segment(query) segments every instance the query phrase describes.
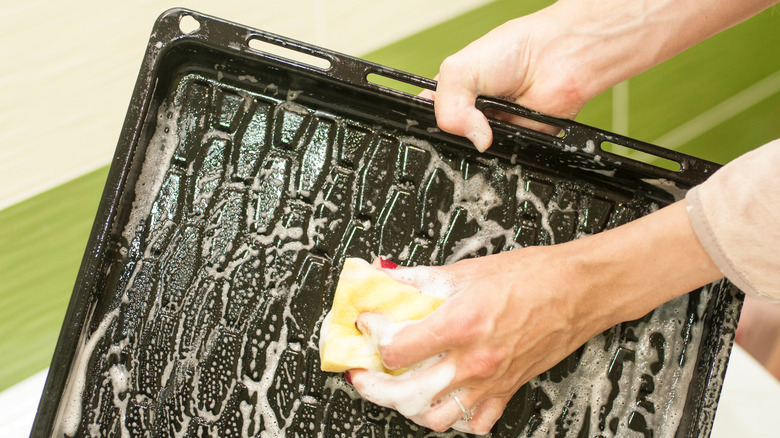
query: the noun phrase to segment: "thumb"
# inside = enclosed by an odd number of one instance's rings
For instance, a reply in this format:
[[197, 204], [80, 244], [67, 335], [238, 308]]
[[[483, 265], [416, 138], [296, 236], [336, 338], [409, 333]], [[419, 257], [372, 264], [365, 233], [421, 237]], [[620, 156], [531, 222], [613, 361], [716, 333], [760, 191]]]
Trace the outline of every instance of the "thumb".
[[437, 123], [442, 130], [450, 133], [467, 137], [480, 152], [484, 152], [492, 143], [493, 136], [486, 115], [475, 107], [476, 99], [478, 95], [477, 81], [470, 70], [454, 57], [450, 57], [442, 64], [436, 91], [434, 104]]
[[[421, 91], [418, 95], [421, 97], [432, 100], [435, 100], [435, 91], [427, 88]], [[439, 80], [439, 74], [438, 74], [433, 78], [435, 82]]]
[[[452, 330], [447, 330], [446, 321], [439, 312], [441, 307], [423, 319], [399, 322], [391, 322], [381, 314], [368, 312], [360, 314], [356, 321], [357, 328], [364, 334], [372, 338], [385, 366], [389, 369], [398, 369], [411, 366], [441, 353], [454, 342]], [[442, 307], [446, 306], [446, 301]]]

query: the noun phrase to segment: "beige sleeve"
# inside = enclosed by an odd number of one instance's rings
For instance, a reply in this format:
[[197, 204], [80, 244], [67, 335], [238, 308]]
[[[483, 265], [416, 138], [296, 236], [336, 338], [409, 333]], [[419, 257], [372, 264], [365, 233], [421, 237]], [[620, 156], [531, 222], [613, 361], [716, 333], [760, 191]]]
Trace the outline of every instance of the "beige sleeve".
[[722, 273], [745, 293], [774, 301], [780, 301], [780, 139], [769, 143], [734, 160], [715, 173], [705, 182], [689, 191], [686, 198], [689, 218], [698, 237], [705, 249]]

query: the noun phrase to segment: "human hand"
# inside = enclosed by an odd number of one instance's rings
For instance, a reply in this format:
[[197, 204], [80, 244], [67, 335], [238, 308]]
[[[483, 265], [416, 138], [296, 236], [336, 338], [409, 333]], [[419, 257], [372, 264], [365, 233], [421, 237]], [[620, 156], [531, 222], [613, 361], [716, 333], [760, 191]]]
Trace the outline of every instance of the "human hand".
[[[581, 67], [573, 56], [573, 48], [585, 44], [563, 35], [568, 29], [548, 19], [549, 13], [544, 10], [538, 13], [512, 20], [494, 29], [458, 52], [450, 56], [441, 64], [436, 91], [425, 90], [421, 96], [434, 99], [437, 122], [442, 130], [466, 137], [481, 151], [487, 150], [492, 141], [492, 132], [485, 115], [474, 106], [478, 95], [498, 97], [547, 114], [573, 119], [591, 96], [585, 94]], [[517, 116], [495, 112], [491, 116], [534, 129], [553, 134], [558, 129]]]
[[[463, 261], [444, 267], [419, 267], [385, 271], [397, 280], [413, 285], [425, 293], [440, 295], [446, 290], [453, 295], [438, 310], [422, 321], [414, 323], [391, 324], [376, 314], [362, 314], [358, 321], [359, 329], [374, 337], [386, 366], [392, 369], [410, 367], [423, 361], [425, 365], [397, 377], [363, 370], [351, 370], [348, 375], [358, 392], [369, 401], [395, 409], [419, 424], [437, 431], [444, 431], [451, 427], [461, 431], [482, 434], [487, 433], [500, 416], [512, 395], [528, 380], [551, 367], [601, 330], [609, 326], [610, 322], [593, 323], [590, 317], [579, 314], [590, 307], [577, 305], [562, 274], [568, 269], [555, 248], [531, 248]], [[464, 414], [452, 395], [456, 395], [465, 408], [474, 412], [470, 421], [463, 421]], [[542, 274], [555, 270], [557, 280]]]
[[[477, 95], [502, 98], [537, 111], [555, 116], [573, 119], [588, 100], [617, 84], [669, 58], [716, 33], [757, 13], [779, 0], [748, 0], [724, 3], [717, 0], [646, 2], [619, 0], [608, 2], [573, 0], [560, 0], [535, 13], [506, 22], [446, 59], [440, 67], [436, 92], [425, 90], [422, 96], [434, 99], [437, 122], [441, 130], [466, 137], [482, 152], [492, 143], [492, 132], [485, 115], [474, 106]], [[556, 128], [509, 114], [497, 113], [491, 115], [520, 125], [555, 134]]]
[[386, 367], [393, 369], [412, 367], [410, 371], [398, 376], [361, 370], [350, 370], [347, 376], [364, 399], [396, 410], [421, 425], [440, 432], [452, 427], [462, 431], [483, 434], [498, 420], [511, 396], [527, 381], [550, 368], [592, 337], [617, 323], [641, 317], [662, 303], [723, 276], [701, 246], [688, 220], [685, 203], [681, 201], [623, 226], [567, 243], [543, 247], [531, 247], [463, 261], [440, 267], [419, 267], [385, 271], [396, 280], [413, 285], [425, 293], [441, 296], [445, 290], [451, 297], [426, 318], [416, 322], [390, 323], [377, 314], [361, 314], [358, 319], [359, 329], [373, 337]]

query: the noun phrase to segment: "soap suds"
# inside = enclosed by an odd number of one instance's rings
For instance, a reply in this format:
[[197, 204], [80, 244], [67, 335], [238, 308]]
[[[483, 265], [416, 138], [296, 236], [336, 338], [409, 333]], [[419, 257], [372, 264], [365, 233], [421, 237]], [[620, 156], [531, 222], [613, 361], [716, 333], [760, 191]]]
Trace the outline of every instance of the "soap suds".
[[[361, 377], [360, 381], [355, 380], [355, 384], [360, 387], [361, 394], [368, 400], [380, 405], [394, 409], [406, 417], [418, 423], [423, 421], [423, 416], [432, 406], [436, 395], [450, 385], [455, 376], [455, 366], [450, 363], [440, 363], [444, 356], [437, 356], [426, 361], [415, 368], [411, 369], [400, 375], [395, 376], [384, 373], [366, 371]], [[421, 373], [425, 376], [426, 386], [419, 385]]]
[[464, 289], [467, 285], [463, 284], [451, 275], [429, 267], [422, 266], [401, 269], [384, 270], [384, 272], [397, 281], [408, 284], [418, 289], [423, 293], [432, 296], [443, 299], [447, 299]]
[[135, 197], [129, 217], [124, 229], [123, 236], [127, 242], [131, 240], [142, 219], [149, 215], [152, 204], [161, 188], [174, 153], [179, 144], [178, 126], [180, 111], [180, 107], [171, 105], [163, 101], [157, 112], [157, 126], [147, 146], [144, 160], [139, 177], [135, 186]]
[[87, 367], [97, 345], [104, 337], [109, 327], [119, 313], [118, 307], [105, 316], [95, 331], [88, 335], [88, 330], [92, 317], [86, 319], [79, 341], [76, 353], [74, 354], [75, 362], [72, 366], [66, 385], [61, 398], [62, 400], [55, 424], [58, 429], [54, 435], [59, 436], [65, 435], [76, 436], [80, 424], [83, 405], [82, 399], [87, 377]]
[[[158, 108], [156, 127], [145, 154], [128, 222], [124, 226], [118, 256], [124, 267], [110, 266], [121, 274], [117, 288], [104, 294], [116, 299], [93, 333], [88, 332], [92, 317], [88, 317], [59, 408], [57, 429], [64, 435], [112, 433], [126, 437], [142, 426], [157, 427], [162, 412], [177, 403], [170, 429], [174, 436], [220, 433], [247, 437], [291, 435], [296, 426], [323, 436], [326, 425], [300, 419], [307, 409], [325, 410], [340, 393], [355, 401], [360, 397], [340, 376], [320, 376], [309, 371], [318, 344], [329, 336], [325, 329], [317, 339], [316, 329], [329, 323], [326, 310], [334, 271], [344, 257], [389, 250], [373, 245], [383, 223], [377, 217], [357, 211], [348, 201], [359, 194], [360, 174], [368, 163], [364, 155], [346, 168], [336, 143], [323, 150], [322, 167], [302, 187], [299, 180], [300, 169], [291, 157], [302, 152], [273, 145], [254, 175], [233, 181], [232, 157], [241, 137], [212, 129], [202, 133], [215, 154], [214, 171], [206, 175], [193, 158], [175, 172], [166, 172], [181, 139], [177, 124], [189, 127], [204, 124], [208, 118], [181, 117], [176, 98]], [[624, 424], [634, 411], [642, 415], [650, 430], [675, 430], [680, 421], [701, 340], [702, 318], [711, 299], [703, 292], [701, 302], [691, 307], [683, 300], [657, 310], [629, 336], [621, 325], [589, 342], [568, 374], [554, 377], [555, 369], [531, 381], [528, 387], [549, 399], [552, 407], [541, 409], [533, 437], [554, 434], [557, 419], [564, 418], [572, 431], [582, 428], [584, 415], [591, 415], [590, 431], [597, 430], [599, 418], [621, 422], [617, 435], [629, 433]], [[394, 137], [400, 146], [415, 145], [431, 157], [411, 180], [380, 181], [391, 194], [402, 190], [419, 197], [418, 186], [439, 177], [452, 192], [434, 194], [429, 226], [407, 233], [396, 255], [402, 262], [427, 264], [450, 263], [476, 254], [501, 250], [493, 244], [520, 248], [513, 224], [503, 225], [492, 218], [495, 209], [522, 208], [533, 210], [538, 231], [555, 239], [549, 218], [556, 212], [576, 213], [576, 207], [545, 200], [527, 188], [524, 169], [482, 156], [452, 160], [436, 146], [416, 137]], [[377, 388], [371, 396], [403, 404], [402, 413], [418, 417], [431, 403], [435, 388], [446, 388], [455, 370], [442, 367], [422, 394], [419, 388], [406, 388], [402, 397]], [[446, 298], [466, 287], [423, 267], [389, 272], [421, 285], [422, 292]], [[312, 295], [297, 284], [309, 275], [302, 265], [304, 257], [313, 257], [323, 264], [324, 288]], [[300, 123], [333, 116], [313, 112], [297, 104], [273, 100], [276, 109], [295, 112]], [[345, 435], [359, 435], [358, 424], [343, 421], [365, 414], [354, 405], [327, 427], [352, 428]], [[402, 422], [398, 413], [371, 408], [377, 422]], [[640, 392], [635, 381], [649, 374], [656, 388], [649, 395]], [[256, 211], [260, 197], [269, 195], [279, 202], [272, 211]], [[663, 358], [648, 343], [655, 335], [665, 338]], [[390, 201], [379, 196], [365, 202], [378, 213]], [[146, 415], [143, 425], [126, 422], [131, 408]], [[380, 343], [390, 342], [400, 326], [381, 329]], [[388, 135], [366, 130], [372, 148]], [[326, 196], [319, 184], [344, 190], [335, 197]], [[272, 136], [277, 112], [269, 112], [268, 137]], [[242, 109], [248, 111], [254, 98], [247, 94]], [[196, 204], [202, 207], [196, 214], [182, 213]], [[689, 324], [689, 306], [699, 318]], [[647, 181], [668, 191], [664, 181]], [[463, 235], [456, 229], [465, 223], [470, 227]], [[106, 336], [115, 320], [119, 325], [111, 336]], [[586, 144], [583, 150], [591, 153], [596, 145]], [[100, 338], [114, 341], [104, 349]], [[269, 83], [267, 90], [285, 90]], [[240, 208], [246, 208], [248, 217], [240, 217]], [[460, 436], [453, 431], [435, 436]], [[610, 436], [609, 425], [600, 432]], [[297, 91], [284, 96], [296, 99]]]

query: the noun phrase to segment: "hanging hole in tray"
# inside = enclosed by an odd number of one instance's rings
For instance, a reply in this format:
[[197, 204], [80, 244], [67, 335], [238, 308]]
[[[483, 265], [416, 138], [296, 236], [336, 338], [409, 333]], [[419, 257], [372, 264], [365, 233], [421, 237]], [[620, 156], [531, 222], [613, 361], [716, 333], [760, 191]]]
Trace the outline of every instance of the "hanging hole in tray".
[[412, 95], [418, 95], [425, 89], [423, 88], [404, 81], [380, 74], [371, 72], [366, 76], [366, 80], [370, 83], [378, 85]]
[[487, 117], [499, 120], [533, 130], [534, 131], [540, 132], [560, 138], [564, 138], [566, 134], [564, 130], [556, 126], [519, 115], [501, 110], [490, 106], [483, 109], [483, 111]]
[[310, 66], [322, 70], [329, 70], [331, 67], [331, 62], [327, 59], [299, 51], [293, 48], [284, 47], [264, 40], [257, 37], [251, 37], [247, 43], [251, 49], [280, 57]]
[[647, 153], [621, 145], [606, 141], [601, 143], [600, 148], [607, 153], [631, 160], [651, 165], [657, 167], [676, 172], [681, 171], [681, 166], [678, 162]]
[[519, 113], [526, 112], [533, 113], [533, 111], [523, 108], [515, 108], [505, 103], [487, 100], [480, 98], [476, 102], [477, 109], [483, 112], [488, 119], [498, 120], [525, 128], [530, 130], [544, 133], [555, 137], [562, 138], [566, 136], [566, 131], [557, 126], [534, 119]]
[[190, 34], [195, 32], [200, 29], [200, 22], [195, 18], [190, 15], [182, 15], [179, 20], [179, 27], [180, 31], [184, 34]]

